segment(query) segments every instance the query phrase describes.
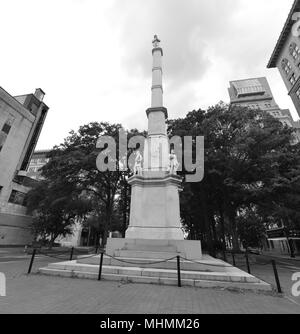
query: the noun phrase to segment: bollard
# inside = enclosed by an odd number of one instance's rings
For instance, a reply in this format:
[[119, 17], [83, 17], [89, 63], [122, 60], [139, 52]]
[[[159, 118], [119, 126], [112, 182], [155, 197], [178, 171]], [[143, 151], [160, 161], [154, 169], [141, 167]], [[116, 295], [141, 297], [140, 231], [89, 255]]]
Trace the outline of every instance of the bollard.
[[28, 274], [32, 273], [31, 272], [32, 267], [36, 253], [36, 249], [34, 248], [33, 250], [31, 259], [28, 271]]
[[230, 254], [232, 254], [233, 266], [236, 266], [235, 257], [233, 252]]
[[275, 260], [271, 260], [274, 273], [276, 284], [277, 285], [277, 289], [278, 293], [282, 293], [282, 291], [279, 279], [277, 268]]
[[74, 248], [74, 247], [71, 248], [70, 260], [71, 262], [73, 258]]
[[248, 273], [251, 274], [249, 260], [248, 253], [246, 250], [245, 254], [247, 267]]
[[101, 279], [102, 267], [103, 261], [103, 257], [104, 253], [102, 252], [101, 251], [100, 258], [99, 270], [98, 277], [98, 281], [102, 280]]
[[180, 266], [180, 256], [177, 256], [177, 269], [178, 283], [178, 287], [181, 287], [181, 281]]

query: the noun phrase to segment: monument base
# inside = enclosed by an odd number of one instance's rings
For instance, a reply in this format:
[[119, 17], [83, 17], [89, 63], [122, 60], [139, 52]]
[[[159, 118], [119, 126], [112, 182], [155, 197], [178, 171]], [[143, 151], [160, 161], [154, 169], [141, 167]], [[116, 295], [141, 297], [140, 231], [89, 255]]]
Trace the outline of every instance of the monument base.
[[149, 238], [150, 236], [152, 240], [166, 240], [170, 239], [175, 240], [182, 240], [183, 238], [183, 233], [181, 229], [180, 228], [170, 227], [171, 228], [163, 227], [143, 227], [135, 226], [133, 227], [129, 227], [126, 231], [126, 239], [136, 239], [137, 237], [140, 239], [151, 239]]
[[[246, 289], [261, 291], [272, 291], [271, 285], [223, 261], [206, 255], [202, 255], [200, 241], [178, 240], [121, 239], [109, 239], [107, 246], [106, 255], [101, 256], [102, 266], [101, 279], [133, 283], [144, 283], [169, 285], [178, 286], [178, 264], [176, 256], [180, 256], [180, 268], [181, 286], [187, 286], [197, 288], [201, 287]], [[91, 256], [86, 255], [80, 257], [76, 260], [48, 264], [48, 266], [38, 270], [42, 274], [59, 276], [98, 279], [99, 271], [100, 255]]]
[[152, 259], [154, 258], [163, 260], [179, 255], [183, 258], [191, 260], [201, 260], [202, 258], [201, 241], [185, 240], [176, 240], [170, 239], [166, 240], [158, 239], [145, 239], [115, 238], [111, 238], [107, 240], [106, 253], [111, 256], [115, 256], [137, 258], [146, 258]]
[[179, 190], [181, 186], [182, 180], [179, 176], [175, 175], [165, 174], [161, 177], [154, 173], [151, 177], [145, 177], [134, 175], [127, 181], [132, 187], [130, 218], [129, 226], [126, 232], [126, 239], [151, 239], [184, 240], [184, 234], [181, 228], [180, 215]]

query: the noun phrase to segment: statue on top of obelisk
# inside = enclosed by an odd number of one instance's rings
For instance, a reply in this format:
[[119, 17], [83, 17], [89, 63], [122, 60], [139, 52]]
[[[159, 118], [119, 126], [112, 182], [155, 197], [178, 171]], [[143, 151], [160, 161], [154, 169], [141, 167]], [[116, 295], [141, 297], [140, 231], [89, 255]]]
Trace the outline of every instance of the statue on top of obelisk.
[[154, 35], [154, 40], [152, 42], [154, 48], [156, 48], [160, 46], [159, 43], [162, 41], [159, 40], [157, 35]]

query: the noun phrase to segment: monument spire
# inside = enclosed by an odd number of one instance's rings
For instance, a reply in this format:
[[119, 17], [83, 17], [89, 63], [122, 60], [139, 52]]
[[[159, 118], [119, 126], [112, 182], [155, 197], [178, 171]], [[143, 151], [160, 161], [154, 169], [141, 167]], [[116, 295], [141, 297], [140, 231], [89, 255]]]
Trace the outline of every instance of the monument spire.
[[151, 107], [153, 108], [162, 107], [163, 105], [163, 96], [162, 75], [162, 61], [163, 51], [161, 47], [160, 46], [160, 40], [159, 40], [157, 35], [154, 35], [154, 39], [152, 42], [153, 46], [152, 53], [153, 57], [152, 76], [152, 86], [151, 103]]
[[154, 35], [154, 38], [152, 42], [153, 47], [152, 50], [152, 76], [151, 99], [151, 107], [148, 109], [146, 111], [148, 119], [148, 136], [162, 135], [166, 136], [166, 120], [168, 116], [167, 109], [163, 107], [163, 96], [162, 73], [162, 61], [163, 51], [160, 45], [160, 41], [157, 35]]

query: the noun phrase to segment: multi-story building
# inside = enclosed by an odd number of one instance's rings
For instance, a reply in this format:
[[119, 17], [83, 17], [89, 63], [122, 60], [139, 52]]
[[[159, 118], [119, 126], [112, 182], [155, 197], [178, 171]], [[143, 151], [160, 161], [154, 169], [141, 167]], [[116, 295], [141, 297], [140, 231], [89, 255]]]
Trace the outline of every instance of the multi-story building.
[[299, 116], [300, 116], [300, 37], [300, 30], [299, 32], [300, 24], [296, 20], [300, 18], [296, 13], [300, 13], [300, 0], [295, 0], [276, 45], [269, 62], [267, 66], [269, 68], [278, 68], [290, 96], [294, 104]]
[[34, 152], [31, 159], [29, 164], [28, 171], [27, 175], [31, 178], [37, 180], [41, 180], [42, 178], [40, 169], [49, 161], [49, 157], [48, 159], [47, 156], [50, 151], [51, 150], [39, 150]]
[[31, 241], [30, 225], [31, 221], [31, 217], [27, 215], [25, 196], [32, 184], [33, 180], [28, 177], [27, 172], [30, 160], [36, 145], [46, 117], [49, 108], [43, 101], [45, 93], [41, 89], [37, 89], [34, 94], [23, 95], [13, 97], [0, 86], [0, 245], [23, 245]]
[[265, 77], [258, 77], [260, 78], [255, 78], [232, 81], [230, 82], [230, 86], [228, 90], [230, 98], [230, 105], [235, 105], [246, 106], [255, 109], [259, 109], [267, 112], [271, 115], [279, 120], [282, 124], [286, 125], [295, 129], [294, 136], [294, 143], [300, 142], [300, 122], [295, 122], [292, 117], [290, 111], [287, 109], [280, 109], [275, 100], [268, 82]]

